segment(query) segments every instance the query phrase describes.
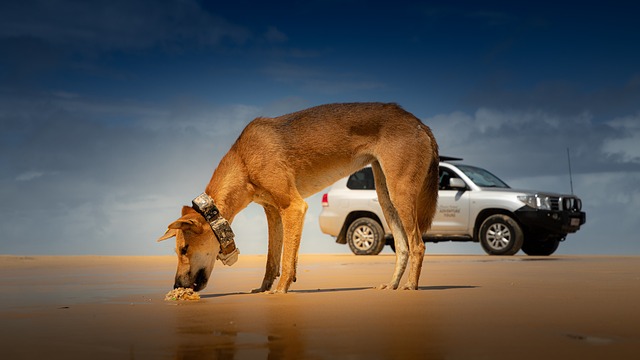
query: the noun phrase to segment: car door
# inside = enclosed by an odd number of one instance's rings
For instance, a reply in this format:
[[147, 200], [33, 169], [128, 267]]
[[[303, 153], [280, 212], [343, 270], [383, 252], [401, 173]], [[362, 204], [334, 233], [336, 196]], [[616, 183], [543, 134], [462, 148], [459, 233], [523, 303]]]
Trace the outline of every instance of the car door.
[[470, 200], [470, 189], [454, 189], [449, 186], [449, 182], [451, 178], [460, 178], [453, 170], [440, 166], [440, 183], [439, 190], [438, 207], [431, 229], [428, 233], [441, 235], [462, 235], [466, 234], [469, 224]]

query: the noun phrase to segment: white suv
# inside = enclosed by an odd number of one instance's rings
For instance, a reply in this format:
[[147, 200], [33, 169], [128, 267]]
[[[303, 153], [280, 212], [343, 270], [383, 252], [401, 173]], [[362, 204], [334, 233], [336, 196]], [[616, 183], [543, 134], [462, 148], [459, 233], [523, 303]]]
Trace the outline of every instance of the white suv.
[[[552, 255], [568, 234], [578, 231], [587, 218], [581, 210], [581, 201], [577, 196], [517, 190], [512, 189], [504, 182], [486, 170], [477, 167], [450, 163], [461, 159], [441, 156], [438, 208], [431, 229], [423, 236], [423, 240], [431, 242], [448, 241], [468, 241], [479, 242], [486, 253], [493, 255], [514, 255], [521, 249], [528, 255]], [[323, 208], [319, 220], [321, 231], [335, 237], [337, 243], [348, 244], [354, 255], [377, 255], [387, 243], [394, 249], [393, 239], [377, 199], [372, 171], [369, 166], [347, 177], [336, 182], [322, 199]]]

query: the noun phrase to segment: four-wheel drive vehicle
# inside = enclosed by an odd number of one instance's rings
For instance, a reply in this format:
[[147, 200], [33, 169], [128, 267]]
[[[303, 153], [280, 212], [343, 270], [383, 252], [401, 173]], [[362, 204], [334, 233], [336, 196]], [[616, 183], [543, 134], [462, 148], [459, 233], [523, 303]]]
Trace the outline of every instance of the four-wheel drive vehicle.
[[[439, 173], [440, 177], [438, 208], [431, 229], [423, 236], [423, 240], [431, 242], [450, 241], [468, 241], [479, 242], [486, 253], [493, 255], [515, 255], [521, 248], [527, 255], [552, 255], [568, 234], [578, 231], [587, 218], [581, 210], [581, 200], [575, 196], [512, 189], [504, 182], [486, 170], [477, 167], [451, 163], [462, 159], [441, 157]], [[352, 252], [358, 255], [377, 255], [387, 243], [395, 250], [392, 236], [377, 199], [372, 169], [367, 167], [347, 177], [336, 182], [322, 200], [323, 208], [319, 220], [321, 230], [325, 233], [336, 237], [336, 242], [349, 245]]]

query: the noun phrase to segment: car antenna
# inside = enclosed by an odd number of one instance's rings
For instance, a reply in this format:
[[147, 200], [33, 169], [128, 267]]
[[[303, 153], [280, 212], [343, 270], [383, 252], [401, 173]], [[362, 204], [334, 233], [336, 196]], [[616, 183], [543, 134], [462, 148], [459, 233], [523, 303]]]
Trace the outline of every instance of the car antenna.
[[567, 148], [567, 152], [568, 164], [569, 173], [570, 183], [571, 195], [574, 195], [573, 185], [572, 176], [571, 164], [570, 155], [570, 148]]

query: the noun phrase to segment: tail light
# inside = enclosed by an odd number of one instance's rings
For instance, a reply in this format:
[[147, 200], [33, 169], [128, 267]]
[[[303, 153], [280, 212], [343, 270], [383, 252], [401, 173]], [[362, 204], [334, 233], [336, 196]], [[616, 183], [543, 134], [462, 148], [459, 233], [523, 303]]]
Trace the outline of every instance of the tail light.
[[323, 207], [327, 207], [329, 206], [328, 197], [328, 193], [324, 193], [326, 194], [323, 194], [322, 199], [322, 205]]

